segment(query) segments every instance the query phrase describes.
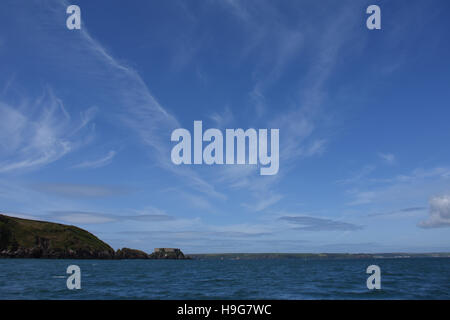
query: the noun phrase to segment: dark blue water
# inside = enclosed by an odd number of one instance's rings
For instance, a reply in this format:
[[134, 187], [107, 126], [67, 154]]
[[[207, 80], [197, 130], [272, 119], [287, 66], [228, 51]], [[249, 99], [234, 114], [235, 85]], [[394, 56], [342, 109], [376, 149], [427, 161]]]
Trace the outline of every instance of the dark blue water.
[[[0, 299], [450, 299], [450, 258], [423, 258], [419, 259], [389, 259], [319, 260], [288, 259], [260, 260], [120, 260], [116, 261], [82, 260], [0, 259]], [[68, 290], [66, 286], [66, 267], [72, 263], [81, 267], [81, 290]], [[381, 268], [381, 290], [367, 290], [366, 280], [369, 275], [365, 273], [367, 267], [374, 264]]]

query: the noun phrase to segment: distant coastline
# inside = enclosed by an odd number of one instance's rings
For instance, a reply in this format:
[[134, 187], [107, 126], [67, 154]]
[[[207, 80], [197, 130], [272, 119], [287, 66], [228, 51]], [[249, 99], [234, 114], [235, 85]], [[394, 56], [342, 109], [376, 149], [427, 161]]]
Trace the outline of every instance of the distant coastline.
[[435, 253], [376, 253], [372, 254], [366, 253], [217, 253], [195, 254], [187, 254], [190, 258], [198, 260], [207, 259], [236, 260], [268, 259], [398, 259], [421, 258], [450, 258], [450, 253], [444, 252], [437, 252]]
[[143, 251], [129, 248], [123, 248], [116, 251], [106, 243], [87, 231], [77, 227], [73, 226], [50, 222], [18, 218], [0, 214], [0, 258], [35, 258], [58, 259], [175, 259], [179, 260], [186, 259], [204, 260], [208, 259], [231, 260], [276, 259], [395, 259], [422, 258], [450, 258], [450, 253], [446, 252], [424, 253], [408, 253], [404, 252], [394, 253], [264, 253], [224, 253], [184, 254], [179, 248], [155, 248], [154, 252], [149, 254]]

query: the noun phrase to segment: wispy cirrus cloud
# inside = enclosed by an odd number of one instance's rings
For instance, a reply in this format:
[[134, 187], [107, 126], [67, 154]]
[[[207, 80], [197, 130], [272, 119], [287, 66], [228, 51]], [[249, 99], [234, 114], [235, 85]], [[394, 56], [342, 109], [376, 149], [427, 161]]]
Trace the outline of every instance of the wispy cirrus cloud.
[[111, 150], [104, 156], [98, 159], [85, 161], [71, 167], [74, 168], [98, 168], [103, 167], [111, 163], [113, 158], [114, 158], [117, 153], [116, 151]]
[[116, 91], [115, 95], [127, 108], [120, 111], [122, 121], [138, 134], [144, 143], [152, 148], [157, 152], [152, 154], [161, 167], [185, 179], [185, 181], [198, 191], [223, 200], [225, 196], [216, 190], [215, 187], [205, 180], [193, 170], [189, 168], [182, 168], [185, 170], [180, 170], [170, 162], [170, 143], [168, 143], [168, 136], [171, 131], [180, 126], [179, 122], [174, 115], [169, 112], [154, 98], [146, 84], [136, 70], [118, 61], [96, 40], [91, 36], [86, 27], [82, 29], [79, 45], [82, 45], [88, 53], [98, 58], [105, 64], [110, 67], [114, 75], [115, 82], [111, 83]]
[[214, 113], [210, 115], [210, 119], [215, 123], [215, 127], [218, 128], [223, 129], [228, 127], [232, 124], [234, 120], [234, 116], [232, 111], [230, 107], [226, 106], [222, 112], [214, 112]]
[[364, 227], [346, 222], [339, 221], [330, 219], [313, 217], [309, 216], [284, 216], [279, 218], [279, 219], [287, 222], [294, 225], [297, 225], [296, 230], [309, 231], [355, 231], [360, 230]]
[[[85, 92], [85, 100], [108, 112], [102, 112], [103, 119], [107, 118], [109, 124], [122, 131], [131, 131], [138, 137], [137, 141], [147, 148], [146, 155], [154, 160], [155, 164], [171, 173], [196, 191], [220, 199], [226, 199], [225, 195], [217, 191], [215, 187], [192, 168], [185, 167], [181, 170], [170, 162], [170, 132], [181, 126], [173, 113], [161, 105], [136, 69], [116, 57], [99, 41], [89, 33], [89, 21], [85, 20], [81, 29], [68, 34], [65, 28], [65, 9], [70, 4], [66, 1], [49, 1], [44, 4], [34, 2], [19, 12], [34, 25], [32, 36], [23, 32], [23, 42], [36, 53], [33, 57], [40, 66], [39, 58], [45, 59], [53, 73], [60, 76], [69, 75], [62, 90], [65, 94], [63, 101], [67, 102], [73, 108], [78, 108], [73, 102], [79, 99], [77, 92]], [[54, 147], [43, 152], [41, 157], [32, 158], [27, 153], [22, 161], [15, 164], [3, 163], [3, 171], [21, 167], [29, 167], [57, 160], [75, 147], [63, 135], [53, 141]], [[80, 165], [85, 167], [102, 165], [110, 160], [111, 154], [105, 159], [91, 160]], [[96, 84], [95, 90], [92, 90], [91, 82]], [[45, 10], [45, 19], [41, 19], [44, 13], [38, 10]], [[49, 76], [48, 81], [54, 80]], [[34, 13], [37, 9], [39, 14]]]
[[39, 221], [43, 219], [39, 217], [34, 215], [21, 213], [19, 212], [18, 212], [0, 211], [0, 215], [1, 214], [14, 217], [25, 219], [33, 220], [37, 220]]
[[445, 179], [450, 178], [450, 168], [441, 166], [429, 168], [418, 168], [414, 169], [411, 173], [398, 175], [390, 179], [380, 179], [374, 181], [393, 183], [397, 183], [408, 182], [410, 183], [428, 179]]
[[130, 189], [124, 187], [116, 186], [97, 185], [87, 184], [59, 183], [39, 183], [29, 186], [34, 190], [39, 192], [73, 198], [98, 198], [122, 195], [129, 193]]
[[14, 212], [0, 212], [2, 214], [25, 219], [29, 219], [43, 221], [56, 221], [64, 223], [77, 224], [100, 224], [125, 221], [146, 222], [163, 222], [176, 220], [175, 217], [162, 213], [157, 213], [135, 214], [131, 212], [127, 215], [121, 215], [106, 213], [86, 211], [62, 210], [47, 212], [49, 213], [37, 215]]
[[363, 205], [367, 205], [373, 203], [380, 203], [397, 202], [401, 200], [415, 200], [419, 197], [435, 194], [447, 186], [450, 176], [450, 168], [438, 166], [429, 168], [417, 168], [406, 174], [398, 174], [391, 177], [379, 178], [368, 178], [363, 181], [357, 180], [359, 184], [358, 187], [347, 190], [347, 194], [352, 198], [347, 204], [352, 206]]
[[[293, 24], [285, 24], [281, 16], [280, 8], [267, 1], [255, 3], [230, 0], [222, 3], [236, 18], [242, 27], [244, 37], [246, 41], [242, 51], [242, 61], [256, 59], [252, 73], [253, 86], [249, 89], [249, 96], [254, 108], [251, 112], [253, 122], [267, 128], [280, 128], [280, 171], [277, 178], [270, 180], [250, 175], [246, 175], [239, 179], [230, 178], [233, 187], [246, 185], [257, 186], [258, 190], [252, 191], [254, 199], [250, 202], [244, 203], [244, 207], [261, 211], [275, 204], [285, 196], [275, 190], [280, 178], [298, 164], [297, 160], [320, 155], [325, 152], [330, 139], [319, 133], [325, 118], [331, 117], [325, 113], [324, 106], [327, 99], [327, 86], [345, 46], [351, 39], [350, 33], [344, 32], [359, 22], [352, 15], [352, 8], [338, 8], [333, 20], [316, 28], [304, 28], [310, 18], [306, 16], [304, 20]], [[298, 93], [292, 96], [289, 102], [271, 98], [273, 92], [278, 90], [276, 81], [284, 77], [290, 77], [290, 65], [302, 65], [304, 59], [308, 60], [301, 75], [292, 85], [297, 87]], [[314, 49], [318, 52], [311, 56], [311, 49], [304, 44], [311, 40], [315, 45]], [[280, 109], [284, 111], [275, 115], [267, 115], [268, 109], [273, 110]], [[231, 174], [237, 171], [227, 170]]]
[[349, 190], [348, 193], [352, 195], [353, 199], [353, 200], [348, 203], [348, 205], [353, 206], [371, 203], [377, 196], [378, 195], [378, 191], [365, 191], [353, 190]]
[[183, 191], [179, 192], [180, 196], [194, 207], [201, 209], [210, 211], [214, 211], [214, 207], [212, 203], [205, 197], [201, 196], [201, 195]]
[[88, 142], [92, 138], [93, 130], [88, 127], [94, 116], [93, 107], [80, 114], [79, 118], [74, 120], [66, 110], [61, 100], [55, 96], [52, 89], [48, 87], [39, 98], [30, 101], [26, 100], [16, 106], [0, 101], [0, 173], [35, 169], [54, 162]]
[[361, 169], [356, 171], [350, 178], [338, 180], [337, 183], [340, 184], [346, 185], [347, 184], [352, 184], [360, 182], [365, 178], [371, 174], [376, 168], [375, 166], [371, 165], [366, 165]]
[[283, 197], [283, 195], [275, 193], [270, 193], [272, 194], [266, 194], [266, 196], [265, 197], [261, 197], [257, 200], [251, 203], [244, 203], [243, 206], [251, 210], [252, 211], [261, 211], [275, 204], [280, 201]]
[[103, 213], [94, 212], [74, 211], [68, 211], [65, 210], [61, 211], [53, 211], [49, 213], [51, 214], [44, 216], [48, 218], [55, 219], [68, 223], [81, 224], [99, 224], [111, 222], [123, 221], [127, 220], [131, 221], [146, 222], [154, 222], [171, 221], [175, 219], [175, 217], [164, 214], [152, 214], [130, 215], [118, 215]]
[[400, 216], [414, 214], [418, 212], [421, 212], [427, 209], [426, 207], [410, 207], [406, 208], [403, 208], [398, 210], [388, 211], [390, 212], [385, 212], [371, 213], [366, 216], [370, 217], [389, 216]]
[[75, 224], [100, 224], [117, 221], [118, 219], [106, 214], [90, 212], [68, 211], [54, 211], [49, 214], [42, 217], [47, 219], [56, 220], [66, 223]]
[[396, 163], [396, 158], [394, 154], [390, 153], [378, 153], [378, 155], [383, 161], [385, 163], [389, 165], [392, 165]]

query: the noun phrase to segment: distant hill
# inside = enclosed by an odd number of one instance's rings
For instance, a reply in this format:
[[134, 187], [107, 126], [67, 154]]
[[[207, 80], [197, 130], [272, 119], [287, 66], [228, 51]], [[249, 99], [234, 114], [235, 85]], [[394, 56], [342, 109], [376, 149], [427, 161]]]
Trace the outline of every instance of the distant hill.
[[0, 258], [49, 258], [62, 259], [66, 258], [79, 259], [187, 259], [179, 249], [171, 248], [166, 248], [167, 252], [163, 250], [149, 254], [139, 250], [127, 248], [123, 248], [116, 251], [106, 243], [87, 231], [77, 227], [63, 224], [12, 217], [0, 214]]
[[109, 259], [114, 258], [114, 249], [89, 232], [77, 227], [62, 224], [24, 219], [4, 215], [0, 214], [0, 257], [7, 257], [32, 258], [90, 258]]

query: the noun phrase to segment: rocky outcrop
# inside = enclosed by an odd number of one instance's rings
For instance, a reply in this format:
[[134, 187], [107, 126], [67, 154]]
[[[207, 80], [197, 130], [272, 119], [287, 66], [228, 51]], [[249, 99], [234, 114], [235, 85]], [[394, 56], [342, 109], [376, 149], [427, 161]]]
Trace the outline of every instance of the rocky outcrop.
[[123, 248], [116, 251], [115, 256], [116, 259], [149, 259], [149, 255], [146, 253], [142, 251], [134, 249], [127, 248]]
[[183, 253], [180, 249], [174, 248], [156, 248], [154, 252], [148, 256], [151, 259], [188, 259]]

